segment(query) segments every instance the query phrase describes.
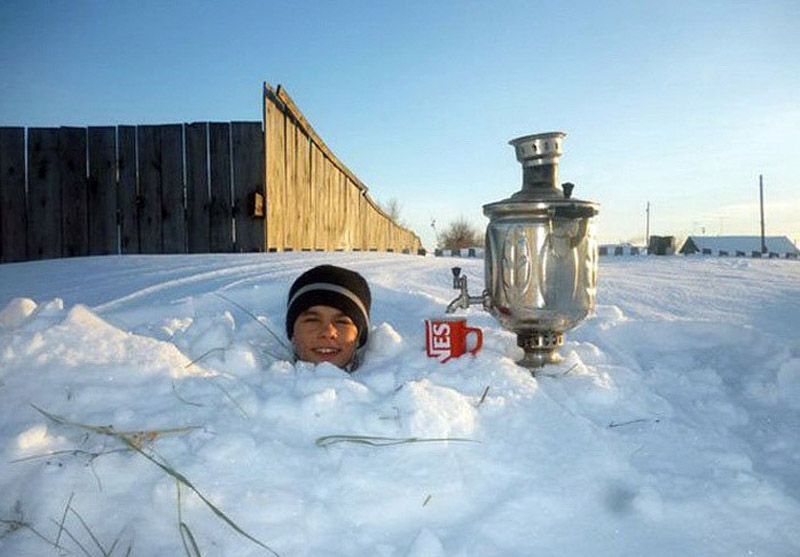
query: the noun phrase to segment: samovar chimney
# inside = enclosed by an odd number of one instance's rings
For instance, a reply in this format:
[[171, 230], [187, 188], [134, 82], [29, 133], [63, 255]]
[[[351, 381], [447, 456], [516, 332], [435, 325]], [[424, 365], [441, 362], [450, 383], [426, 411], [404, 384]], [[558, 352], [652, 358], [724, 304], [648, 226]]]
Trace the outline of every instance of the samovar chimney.
[[523, 183], [522, 190], [515, 195], [526, 194], [548, 197], [563, 197], [563, 192], [558, 185], [558, 167], [559, 159], [563, 152], [563, 139], [566, 134], [562, 132], [550, 132], [550, 133], [525, 136], [511, 140], [509, 144], [514, 146], [517, 160], [523, 165]]

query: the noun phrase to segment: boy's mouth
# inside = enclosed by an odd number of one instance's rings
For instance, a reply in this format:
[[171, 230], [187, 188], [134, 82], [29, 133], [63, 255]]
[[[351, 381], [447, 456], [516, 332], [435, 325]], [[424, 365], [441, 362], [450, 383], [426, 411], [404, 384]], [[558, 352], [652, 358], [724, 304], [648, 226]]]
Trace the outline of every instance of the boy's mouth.
[[318, 348], [314, 348], [313, 351], [315, 353], [324, 356], [336, 354], [340, 352], [340, 349], [336, 348], [326, 347], [322, 347]]

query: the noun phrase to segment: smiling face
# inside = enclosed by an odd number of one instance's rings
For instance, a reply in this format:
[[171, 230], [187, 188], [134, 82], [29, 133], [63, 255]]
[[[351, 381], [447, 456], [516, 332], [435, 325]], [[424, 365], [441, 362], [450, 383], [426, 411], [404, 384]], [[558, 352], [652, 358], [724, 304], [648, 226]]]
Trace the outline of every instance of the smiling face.
[[328, 362], [342, 368], [348, 365], [353, 359], [358, 338], [358, 328], [350, 318], [338, 309], [329, 306], [315, 305], [299, 315], [294, 324], [293, 329], [292, 341], [299, 360], [314, 363]]

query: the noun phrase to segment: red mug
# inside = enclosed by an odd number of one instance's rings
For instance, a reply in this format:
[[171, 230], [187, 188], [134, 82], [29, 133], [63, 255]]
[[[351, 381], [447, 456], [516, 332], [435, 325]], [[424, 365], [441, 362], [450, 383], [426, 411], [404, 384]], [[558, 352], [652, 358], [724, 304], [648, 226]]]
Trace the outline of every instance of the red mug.
[[[425, 320], [426, 334], [426, 352], [428, 356], [438, 358], [442, 364], [453, 358], [457, 358], [468, 352], [474, 356], [481, 349], [483, 338], [481, 329], [467, 326], [466, 318], [444, 318], [438, 319]], [[467, 338], [471, 333], [475, 338], [475, 347], [467, 349]]]

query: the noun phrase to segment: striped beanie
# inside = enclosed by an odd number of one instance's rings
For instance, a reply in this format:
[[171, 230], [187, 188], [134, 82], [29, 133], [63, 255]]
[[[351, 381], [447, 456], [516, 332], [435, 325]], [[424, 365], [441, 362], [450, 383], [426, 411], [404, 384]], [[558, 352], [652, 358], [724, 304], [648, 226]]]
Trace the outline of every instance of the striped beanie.
[[371, 304], [371, 293], [366, 280], [358, 273], [347, 269], [331, 265], [321, 265], [306, 271], [295, 280], [289, 291], [287, 304], [286, 329], [289, 339], [293, 336], [294, 323], [303, 312], [316, 305], [322, 305], [336, 308], [349, 317], [357, 326], [359, 334], [358, 343], [359, 349], [367, 342], [370, 323], [369, 315]]

